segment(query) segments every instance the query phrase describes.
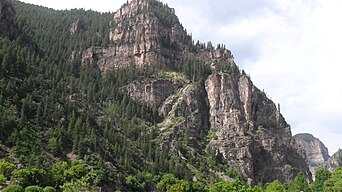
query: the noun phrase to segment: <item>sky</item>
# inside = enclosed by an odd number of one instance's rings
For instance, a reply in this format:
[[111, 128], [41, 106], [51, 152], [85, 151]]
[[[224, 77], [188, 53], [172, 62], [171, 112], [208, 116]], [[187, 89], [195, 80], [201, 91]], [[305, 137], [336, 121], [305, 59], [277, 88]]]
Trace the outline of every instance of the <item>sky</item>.
[[[192, 34], [194, 40], [204, 42], [212, 41], [214, 45], [222, 42], [231, 50], [235, 58], [235, 62], [251, 76], [253, 82], [259, 89], [264, 90], [275, 103], [280, 103], [283, 116], [291, 126], [293, 134], [300, 133], [310, 133], [319, 138], [329, 149], [329, 153], [332, 154], [342, 147], [342, 30], [340, 24], [342, 0], [195, 0], [163, 0], [163, 2], [174, 8], [179, 19], [188, 32]], [[95, 1], [85, 0], [21, 0], [28, 3], [37, 4], [57, 9], [85, 8], [105, 12], [109, 11], [114, 12], [128, 0], [99, 0]]]

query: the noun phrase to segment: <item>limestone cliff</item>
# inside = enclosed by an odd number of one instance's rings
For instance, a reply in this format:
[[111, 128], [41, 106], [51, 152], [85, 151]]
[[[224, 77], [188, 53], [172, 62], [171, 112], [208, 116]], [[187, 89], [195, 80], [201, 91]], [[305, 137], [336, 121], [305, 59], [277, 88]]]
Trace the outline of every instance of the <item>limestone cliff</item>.
[[[151, 0], [132, 0], [130, 3], [123, 6], [115, 13], [110, 25], [112, 27], [109, 36], [111, 43], [108, 49], [88, 49], [83, 53], [82, 58], [84, 65], [89, 64], [98, 66], [103, 71], [113, 70], [133, 64], [139, 67], [151, 65], [152, 66], [162, 66], [165, 68], [171, 68], [180, 58], [184, 40], [189, 37], [182, 27], [174, 13], [174, 10], [157, 1]], [[96, 54], [97, 60], [92, 60]]]
[[[139, 68], [149, 66], [161, 68], [168, 70], [172, 70], [179, 69], [180, 62], [185, 58], [197, 59], [208, 64], [213, 68], [220, 67], [223, 61], [227, 61], [232, 64], [234, 62], [231, 52], [223, 47], [215, 49], [211, 46], [204, 48], [199, 43], [194, 45], [191, 37], [182, 26], [175, 14], [175, 10], [160, 2], [155, 0], [132, 0], [130, 3], [126, 4], [114, 13], [113, 20], [108, 24], [111, 28], [109, 34], [109, 39], [110, 43], [108, 48], [93, 46], [78, 53], [82, 66], [90, 66], [99, 68], [102, 72], [111, 71], [133, 65]], [[69, 27], [72, 34], [75, 30], [76, 22]], [[77, 54], [72, 57], [77, 57]]]
[[305, 155], [292, 138], [290, 128], [282, 116], [274, 103], [266, 97], [266, 95], [253, 85], [252, 81], [245, 75], [232, 75], [225, 73], [217, 73], [209, 77], [206, 82], [206, 89], [208, 96], [210, 107], [210, 120], [211, 130], [215, 133], [216, 137], [211, 140], [209, 145], [215, 148], [224, 158], [227, 163], [238, 170], [246, 176], [256, 181], [279, 179], [278, 180], [285, 181], [292, 177], [301, 171], [309, 175], [308, 170], [305, 165]]
[[304, 133], [300, 133], [302, 134], [296, 134], [294, 137], [297, 142], [303, 147], [306, 153], [307, 160], [311, 173], [314, 175], [316, 169], [322, 167], [326, 161], [330, 158], [329, 153], [327, 148], [319, 139], [315, 137], [310, 134]]
[[[150, 66], [157, 68], [159, 73], [164, 71], [164, 75], [157, 75], [136, 80], [121, 88], [137, 101], [146, 103], [157, 108], [164, 117], [164, 121], [157, 125], [159, 132], [157, 139], [160, 150], [166, 152], [173, 157], [170, 164], [184, 162], [185, 167], [197, 175], [205, 171], [218, 175], [222, 178], [226, 175], [211, 167], [203, 171], [203, 165], [196, 166], [195, 162], [203, 157], [212, 156], [211, 151], [213, 151], [214, 160], [233, 169], [237, 170], [240, 174], [256, 183], [275, 180], [286, 181], [295, 177], [300, 172], [304, 172], [310, 179], [311, 175], [305, 160], [305, 152], [295, 141], [292, 137], [290, 127], [287, 123], [274, 103], [261, 91], [255, 87], [247, 75], [239, 70], [230, 51], [219, 45], [215, 50], [211, 45], [195, 44], [180, 24], [172, 9], [158, 1], [152, 0], [134, 0], [126, 4], [115, 13], [110, 25], [112, 27], [109, 36], [111, 43], [108, 47], [94, 47], [81, 51], [81, 65], [86, 66], [93, 66], [104, 72], [109, 72], [132, 65], [140, 69]], [[188, 71], [191, 75], [196, 74], [197, 70], [205, 70], [198, 65], [209, 67], [211, 74], [191, 79], [182, 76]], [[205, 158], [202, 163], [207, 163]]]

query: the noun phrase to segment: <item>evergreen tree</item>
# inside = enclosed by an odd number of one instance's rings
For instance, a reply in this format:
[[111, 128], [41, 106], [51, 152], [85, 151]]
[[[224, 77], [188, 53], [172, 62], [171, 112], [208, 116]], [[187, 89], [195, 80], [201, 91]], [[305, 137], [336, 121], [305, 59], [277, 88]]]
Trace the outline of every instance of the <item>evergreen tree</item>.
[[291, 180], [288, 190], [290, 192], [296, 192], [300, 191], [307, 192], [309, 191], [309, 188], [308, 183], [303, 173], [299, 173], [295, 178], [292, 182]]
[[316, 170], [315, 176], [315, 180], [312, 184], [312, 191], [315, 192], [320, 192], [324, 191], [324, 182], [330, 178], [331, 174], [328, 170], [324, 169], [320, 169]]

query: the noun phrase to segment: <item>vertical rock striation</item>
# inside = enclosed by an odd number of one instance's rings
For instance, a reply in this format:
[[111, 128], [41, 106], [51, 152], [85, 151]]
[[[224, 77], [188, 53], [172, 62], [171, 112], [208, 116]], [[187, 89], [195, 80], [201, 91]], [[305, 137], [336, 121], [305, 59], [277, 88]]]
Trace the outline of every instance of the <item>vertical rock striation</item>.
[[210, 76], [206, 82], [206, 89], [210, 106], [210, 120], [211, 130], [217, 135], [210, 142], [210, 146], [215, 149], [217, 154], [221, 154], [226, 162], [241, 173], [256, 182], [276, 180], [286, 181], [296, 175], [301, 171], [309, 175], [308, 169], [305, 165], [305, 154], [296, 144], [292, 138], [290, 128], [272, 101], [267, 98], [265, 94], [255, 87], [246, 75], [233, 75], [222, 73], [218, 73]]
[[[133, 64], [138, 67], [149, 66], [157, 66], [171, 69], [180, 58], [183, 45], [182, 41], [188, 37], [186, 33], [174, 13], [174, 9], [169, 8], [160, 2], [148, 0], [132, 0], [130, 3], [125, 5], [116, 12], [115, 11], [113, 19], [110, 24], [111, 28], [109, 35], [111, 43], [110, 47], [106, 49], [92, 49], [85, 51], [97, 55], [98, 60], [94, 60], [89, 63], [92, 65], [96, 63], [102, 71], [114, 70], [118, 68], [125, 67]], [[88, 57], [89, 53], [82, 56], [84, 65], [85, 64], [95, 57]]]

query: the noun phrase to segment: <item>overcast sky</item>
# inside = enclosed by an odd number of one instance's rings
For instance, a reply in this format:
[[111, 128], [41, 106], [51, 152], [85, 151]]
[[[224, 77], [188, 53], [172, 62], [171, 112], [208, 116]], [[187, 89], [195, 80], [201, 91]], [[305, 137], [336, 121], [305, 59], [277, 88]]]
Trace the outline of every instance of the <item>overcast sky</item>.
[[[211, 41], [215, 44], [224, 43], [233, 53], [237, 64], [251, 75], [253, 81], [260, 89], [265, 91], [272, 100], [281, 105], [281, 111], [292, 128], [293, 134], [304, 132], [310, 133], [322, 140], [332, 154], [342, 147], [342, 62], [342, 30], [340, 18], [342, 18], [342, 0], [336, 0], [162, 0], [174, 9], [184, 27], [192, 34], [194, 39], [204, 42]], [[82, 8], [103, 11], [115, 11], [127, 0], [22, 0], [22, 1], [58, 9]]]

